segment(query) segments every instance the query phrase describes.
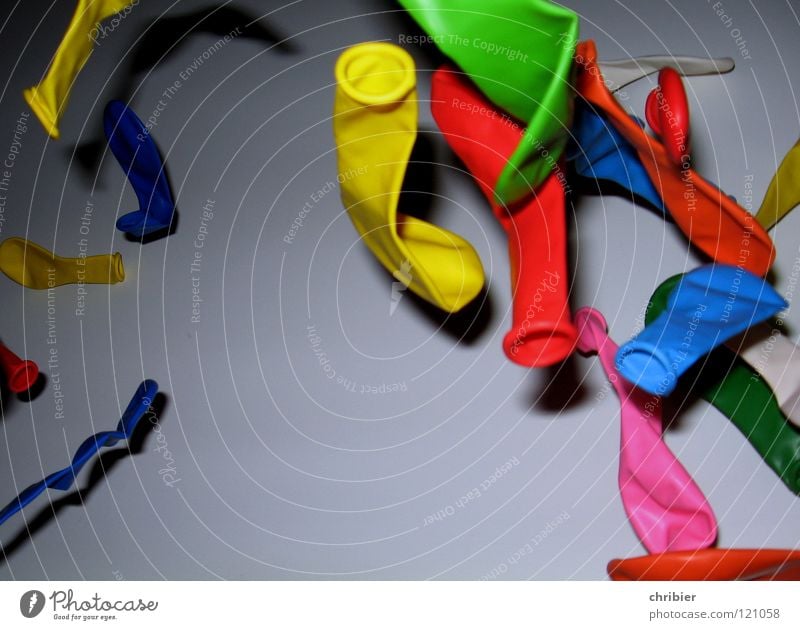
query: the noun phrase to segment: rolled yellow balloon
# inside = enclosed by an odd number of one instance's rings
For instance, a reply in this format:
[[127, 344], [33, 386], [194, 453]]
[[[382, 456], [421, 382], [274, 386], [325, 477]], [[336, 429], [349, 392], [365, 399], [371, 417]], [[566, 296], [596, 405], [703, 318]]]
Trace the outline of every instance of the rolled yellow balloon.
[[415, 65], [410, 55], [399, 47], [386, 43], [363, 43], [347, 49], [339, 58], [335, 70], [337, 83], [334, 108], [333, 128], [337, 151], [342, 201], [354, 225], [371, 251], [392, 275], [420, 297], [448, 312], [456, 312], [473, 300], [484, 285], [484, 273], [480, 259], [471, 244], [458, 235], [419, 219], [396, 212], [400, 193], [410, 155], [416, 139], [418, 110]]
[[26, 287], [34, 289], [46, 289], [66, 284], [86, 283], [95, 284], [114, 284], [124, 281], [125, 275], [122, 258], [119, 253], [71, 258], [60, 257], [35, 243], [22, 238], [14, 237], [4, 240], [0, 245], [0, 271], [14, 281]]
[[768, 230], [776, 224], [795, 207], [800, 203], [800, 140], [787, 153], [771, 181], [759, 210], [756, 215], [756, 219], [763, 228]]
[[69, 94], [76, 77], [91, 54], [95, 40], [92, 36], [92, 32], [97, 30], [97, 25], [107, 18], [119, 12], [138, 0], [78, 0], [77, 7], [65, 34], [55, 53], [45, 77], [38, 85], [24, 90], [23, 94], [29, 105], [49, 135], [55, 139], [59, 139], [58, 123], [69, 99]]

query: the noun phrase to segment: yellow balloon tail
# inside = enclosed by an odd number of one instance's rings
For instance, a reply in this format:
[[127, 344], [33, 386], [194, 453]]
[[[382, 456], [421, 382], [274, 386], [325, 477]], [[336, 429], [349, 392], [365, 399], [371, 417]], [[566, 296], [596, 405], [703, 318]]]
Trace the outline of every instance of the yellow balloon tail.
[[786, 154], [768, 187], [761, 205], [756, 215], [756, 219], [764, 229], [769, 230], [800, 203], [800, 140]]
[[53, 57], [44, 79], [36, 86], [26, 89], [23, 93], [25, 99], [49, 135], [54, 139], [58, 139], [60, 135], [58, 124], [69, 97], [70, 92], [77, 76], [91, 54], [97, 38], [93, 33], [99, 34], [98, 25], [107, 18], [138, 2], [138, 0], [79, 0], [71, 21]]

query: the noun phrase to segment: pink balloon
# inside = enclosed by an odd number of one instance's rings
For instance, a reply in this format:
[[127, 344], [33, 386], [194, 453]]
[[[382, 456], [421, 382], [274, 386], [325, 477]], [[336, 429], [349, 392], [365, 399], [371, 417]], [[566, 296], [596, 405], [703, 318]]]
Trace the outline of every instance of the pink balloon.
[[601, 363], [621, 402], [621, 440], [618, 481], [625, 511], [637, 535], [650, 554], [673, 551], [697, 550], [712, 545], [717, 537], [717, 523], [711, 507], [700, 489], [662, 439], [661, 399], [636, 387], [622, 377], [615, 368], [615, 357], [619, 347], [608, 337], [606, 320], [600, 312], [585, 306], [575, 313], [574, 320], [579, 332], [577, 348], [583, 354], [598, 354]]

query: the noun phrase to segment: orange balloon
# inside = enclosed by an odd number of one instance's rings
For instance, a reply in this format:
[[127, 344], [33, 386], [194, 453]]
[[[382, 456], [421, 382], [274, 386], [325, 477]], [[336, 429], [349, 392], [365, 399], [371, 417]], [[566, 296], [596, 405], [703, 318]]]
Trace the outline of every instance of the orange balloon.
[[707, 581], [760, 580], [794, 581], [800, 579], [800, 550], [778, 549], [730, 549], [708, 548], [694, 551], [670, 552], [626, 559], [616, 559], [609, 562], [606, 570], [613, 581]]
[[768, 272], [775, 258], [775, 251], [771, 239], [754, 217], [719, 189], [704, 179], [688, 166], [688, 154], [681, 165], [676, 165], [662, 144], [647, 134], [619, 104], [608, 89], [597, 64], [595, 43], [590, 40], [578, 44], [575, 56], [578, 71], [576, 83], [578, 94], [604, 114], [635, 148], [656, 188], [659, 192], [676, 224], [695, 246], [716, 262], [737, 266], [762, 277]]

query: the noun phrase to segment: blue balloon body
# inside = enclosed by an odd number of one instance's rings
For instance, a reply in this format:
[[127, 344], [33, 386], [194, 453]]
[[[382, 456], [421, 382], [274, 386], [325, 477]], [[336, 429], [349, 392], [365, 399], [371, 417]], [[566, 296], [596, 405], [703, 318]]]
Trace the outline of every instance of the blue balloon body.
[[119, 423], [116, 431], [108, 431], [95, 434], [84, 441], [78, 449], [70, 466], [64, 469], [49, 475], [43, 480], [28, 487], [6, 506], [0, 513], [0, 524], [27, 505], [45, 491], [46, 487], [64, 491], [69, 489], [81, 469], [102, 447], [115, 445], [118, 440], [126, 439], [130, 437], [140, 419], [148, 409], [158, 391], [158, 384], [152, 380], [145, 380], [139, 386], [124, 413]]
[[146, 127], [131, 109], [120, 100], [112, 100], [107, 105], [104, 112], [104, 130], [110, 148], [129, 180], [136, 194], [140, 208], [119, 218], [116, 224], [118, 229], [136, 238], [169, 228], [173, 218], [175, 206], [160, 154]]
[[650, 393], [665, 397], [674, 390], [678, 378], [702, 357], [729, 339], [786, 308], [788, 304], [766, 281], [740, 268], [727, 265], [705, 265], [685, 274], [669, 295], [666, 309], [638, 335], [619, 349], [616, 358], [617, 369], [624, 378]]
[[[613, 182], [647, 201], [665, 215], [667, 214], [665, 205], [632, 145], [601, 115], [588, 105], [577, 102], [572, 130], [573, 138], [567, 152], [567, 158], [573, 162], [575, 172], [582, 177]], [[643, 122], [634, 118], [641, 127]]]

